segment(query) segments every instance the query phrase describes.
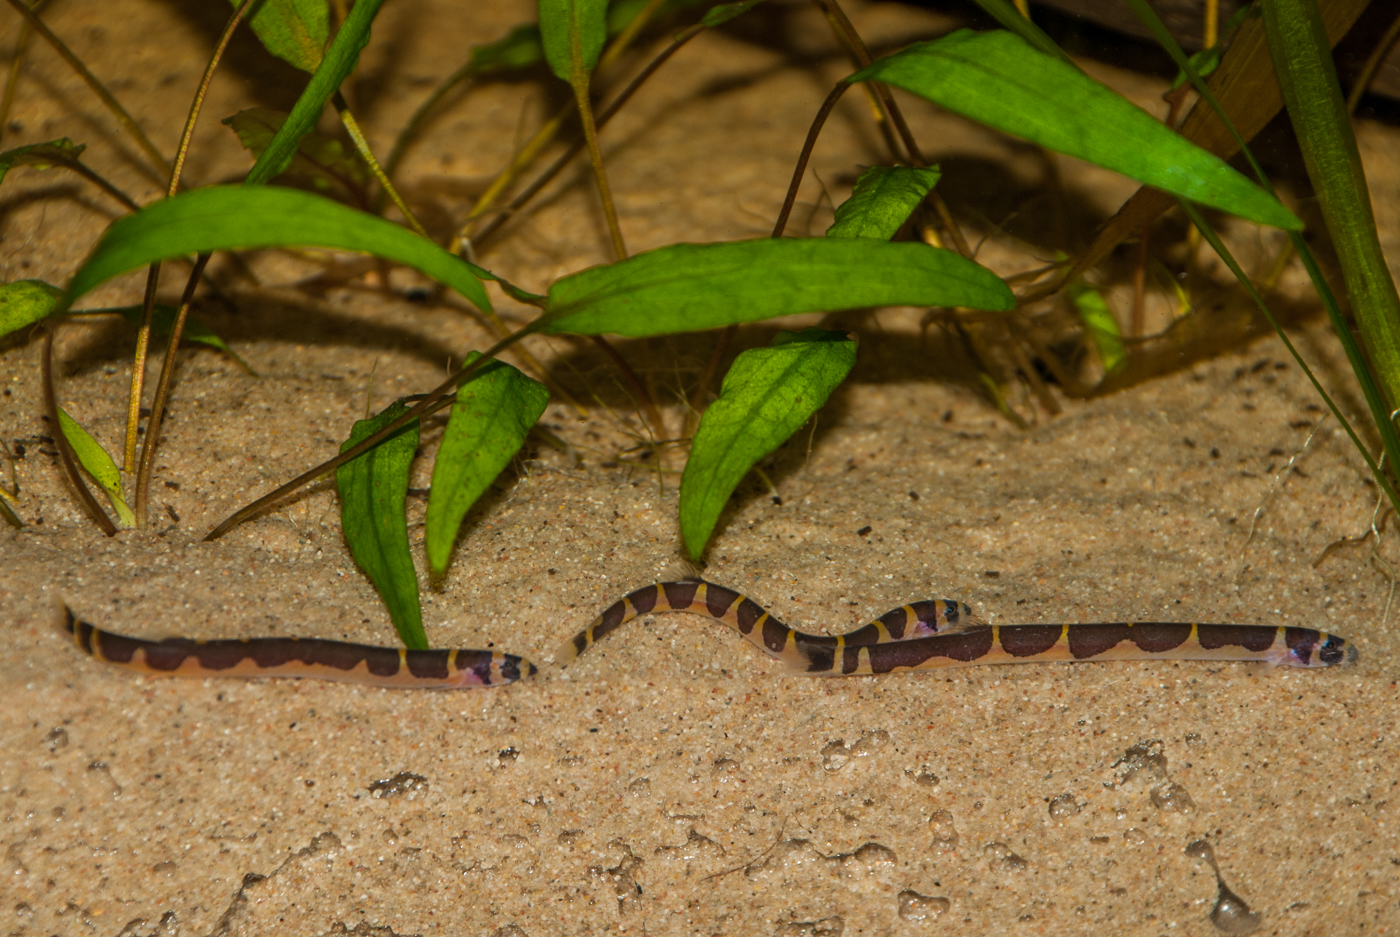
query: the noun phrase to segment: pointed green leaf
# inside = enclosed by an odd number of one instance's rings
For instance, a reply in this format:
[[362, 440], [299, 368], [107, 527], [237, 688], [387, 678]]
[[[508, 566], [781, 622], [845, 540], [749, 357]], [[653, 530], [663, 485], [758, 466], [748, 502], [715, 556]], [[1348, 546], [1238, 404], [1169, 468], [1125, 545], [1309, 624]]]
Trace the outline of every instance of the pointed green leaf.
[[555, 75], [566, 82], [571, 82], [575, 73], [575, 61], [583, 74], [589, 74], [597, 63], [607, 36], [607, 0], [538, 0], [538, 12], [541, 38], [546, 59]]
[[1019, 36], [1030, 45], [1043, 53], [1072, 64], [1070, 57], [1042, 30], [1028, 16], [1023, 16], [1010, 0], [974, 0], [982, 9], [1004, 27]]
[[[338, 139], [312, 132], [299, 139], [296, 152], [288, 167], [274, 179], [282, 184], [315, 192], [352, 204], [363, 205], [370, 175], [363, 161], [356, 152], [346, 149]], [[223, 123], [234, 130], [244, 147], [256, 155], [263, 153], [288, 118], [287, 113], [267, 108], [250, 108], [224, 119]]]
[[4, 179], [9, 170], [15, 166], [24, 165], [39, 169], [48, 169], [55, 165], [67, 165], [76, 162], [85, 149], [85, 145], [74, 144], [67, 137], [52, 141], [19, 147], [0, 153], [0, 182]]
[[1004, 30], [982, 33], [962, 29], [940, 40], [915, 44], [856, 73], [848, 81], [878, 80], [901, 87], [975, 121], [1121, 173], [1153, 187], [1264, 224], [1300, 231], [1303, 223], [1270, 195], [1213, 155], [1185, 140], [1157, 119], [1072, 66], [1035, 50], [1020, 38]]
[[[351, 553], [379, 592], [404, 645], [410, 649], [427, 649], [429, 645], [423, 628], [417, 576], [410, 553], [404, 504], [409, 484], [409, 470], [418, 444], [419, 426], [416, 418], [377, 446], [336, 469], [336, 480], [342, 503], [342, 526]], [[355, 422], [342, 453], [401, 415], [409, 408], [399, 400], [371, 419]]]
[[916, 243], [893, 243], [864, 239], [764, 239], [699, 245], [678, 244], [634, 256], [628, 260], [588, 269], [556, 281], [548, 290], [546, 332], [609, 333], [638, 337], [699, 330], [799, 313], [892, 305], [959, 306], [997, 311], [1014, 308], [1015, 299], [1003, 281], [988, 270], [951, 252]]
[[724, 380], [721, 395], [706, 409], [692, 443], [691, 452], [682, 477], [679, 500], [679, 516], [683, 542], [691, 559], [699, 562], [723, 508], [740, 480], [757, 462], [784, 442], [823, 405], [855, 364], [856, 344], [846, 333], [808, 328], [799, 333], [781, 332], [771, 348], [749, 350], [739, 355]]
[[1097, 348], [1105, 374], [1113, 373], [1122, 367], [1126, 360], [1126, 352], [1118, 323], [1100, 292], [1087, 284], [1080, 282], [1070, 285], [1068, 292], [1081, 321], [1088, 331]]
[[121, 475], [115, 463], [103, 447], [64, 410], [60, 407], [58, 413], [62, 432], [82, 467], [93, 480], [105, 491], [123, 526], [135, 527], [135, 516], [123, 498]]
[[[187, 315], [181, 341], [201, 344], [226, 354], [251, 374], [256, 373], [219, 335], [193, 315]], [[170, 333], [178, 310], [170, 306], [159, 304], [152, 309], [151, 329], [153, 334], [162, 336]], [[142, 314], [142, 306], [130, 306], [121, 308], [86, 310], [76, 315], [95, 315], [113, 313], [121, 314], [133, 327], [139, 327]]]
[[[246, 0], [258, 4], [251, 17], [251, 28], [267, 50], [297, 68], [310, 73], [319, 66], [329, 35], [328, 0]], [[238, 8], [244, 0], [231, 0], [232, 7]]]
[[938, 168], [872, 167], [862, 174], [855, 186], [851, 197], [836, 209], [835, 222], [826, 232], [827, 238], [869, 238], [889, 241], [937, 183], [940, 176]]
[[503, 39], [473, 47], [469, 59], [471, 70], [478, 73], [497, 68], [504, 69], [517, 69], [530, 67], [545, 60], [538, 24], [529, 24], [515, 27]]
[[454, 289], [484, 311], [491, 305], [473, 266], [403, 227], [314, 194], [281, 187], [216, 186], [196, 189], [150, 205], [113, 223], [69, 284], [65, 300], [70, 303], [112, 277], [170, 257], [211, 251], [298, 245], [368, 253], [410, 266]]
[[345, 20], [286, 121], [263, 152], [243, 183], [249, 186], [261, 185], [283, 172], [294, 158], [301, 137], [312, 131], [327, 102], [354, 68], [360, 52], [369, 41], [371, 24], [384, 0], [356, 0]]
[[62, 290], [39, 280], [22, 280], [0, 285], [0, 338], [38, 322], [54, 313], [59, 306]]
[[[543, 413], [550, 397], [546, 388], [503, 361], [488, 362], [459, 388], [435, 463], [426, 517], [425, 549], [433, 576], [441, 576], [447, 567], [460, 526], [467, 512], [520, 448], [528, 432]], [[474, 351], [468, 355], [469, 362], [481, 356]]]

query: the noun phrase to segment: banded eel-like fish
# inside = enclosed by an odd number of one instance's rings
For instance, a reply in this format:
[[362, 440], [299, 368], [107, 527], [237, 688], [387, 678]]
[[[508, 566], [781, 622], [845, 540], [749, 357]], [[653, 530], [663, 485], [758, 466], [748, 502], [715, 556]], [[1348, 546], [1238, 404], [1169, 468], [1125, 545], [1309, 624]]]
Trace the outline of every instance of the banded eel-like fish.
[[945, 600], [923, 601], [897, 608], [855, 631], [835, 636], [810, 635], [787, 627], [751, 599], [721, 585], [695, 580], [663, 583], [640, 588], [615, 603], [556, 652], [555, 662], [565, 665], [610, 632], [640, 615], [668, 611], [695, 614], [726, 624], [772, 658], [785, 662], [794, 671], [821, 676], [865, 675], [991, 664], [1158, 659], [1186, 660], [1251, 661], [1295, 667], [1329, 667], [1356, 661], [1356, 648], [1339, 636], [1308, 628], [1245, 625], [1144, 622], [992, 626], [979, 621], [965, 604]]
[[496, 651], [464, 649], [412, 650], [311, 638], [262, 638], [204, 641], [176, 638], [157, 641], [135, 638], [101, 630], [81, 620], [65, 605], [63, 627], [78, 649], [101, 661], [156, 676], [310, 678], [395, 688], [461, 689], [504, 685], [537, 672], [536, 666], [521, 657]]

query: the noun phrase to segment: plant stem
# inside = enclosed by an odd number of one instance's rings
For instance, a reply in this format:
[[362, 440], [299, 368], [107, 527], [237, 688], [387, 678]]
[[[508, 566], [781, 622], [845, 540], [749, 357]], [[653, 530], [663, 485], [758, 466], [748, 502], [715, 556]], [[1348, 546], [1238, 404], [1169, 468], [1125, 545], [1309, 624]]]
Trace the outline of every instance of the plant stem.
[[815, 115], [797, 162], [789, 188], [771, 236], [776, 238], [782, 236], [796, 200], [797, 193], [817, 138], [830, 114], [841, 97], [850, 86], [848, 82], [842, 81], [837, 83]]
[[[0, 101], [0, 137], [2, 137], [11, 112], [24, 60], [24, 53], [33, 28], [26, 19], [22, 25], [14, 46], [10, 68], [7, 77], [3, 97]], [[37, 0], [31, 8], [37, 12], [39, 8], [47, 4], [48, 0]]]
[[10, 5], [20, 13], [33, 30], [43, 37], [83, 80], [113, 114], [149, 158], [161, 176], [166, 176], [170, 171], [170, 166], [132, 117], [81, 61], [43, 22], [32, 9], [19, 0], [9, 0]]
[[595, 180], [604, 211], [616, 259], [621, 260], [627, 259], [628, 255], [619, 224], [606, 172], [598, 142], [590, 96], [588, 75], [576, 64], [572, 84]]
[[360, 155], [385, 192], [399, 209], [412, 229], [422, 237], [431, 239], [427, 232], [405, 202], [375, 157], [350, 109], [348, 104], [340, 91], [336, 91], [332, 96], [332, 100], [342, 123], [348, 132]]
[[[133, 362], [124, 450], [124, 472], [135, 471], [136, 443], [141, 398], [143, 394], [151, 325], [161, 267], [160, 261], [150, 265]], [[236, 28], [256, 0], [243, 0], [230, 17], [217, 43], [199, 83], [189, 109], [168, 181], [166, 198], [174, 197], [178, 192], [183, 168], [195, 127], [214, 74]], [[171, 349], [179, 346], [185, 316], [179, 315], [169, 338]], [[149, 480], [137, 475], [138, 505], [142, 502], [139, 493], [148, 487]], [[190, 282], [196, 284], [205, 264], [197, 260]], [[138, 507], [136, 514], [138, 528], [144, 526], [145, 512]], [[152, 422], [158, 425], [159, 416], [153, 408]], [[160, 380], [163, 387], [169, 385], [164, 372]], [[151, 445], [151, 434], [148, 427], [147, 446]]]
[[81, 476], [71, 448], [63, 431], [58, 411], [52, 367], [54, 323], [45, 326], [43, 344], [41, 352], [41, 379], [43, 387], [45, 409], [53, 439], [65, 474], [75, 490], [85, 511], [96, 525], [108, 536], [116, 535], [117, 529], [110, 518], [97, 502]]
[[1346, 101], [1346, 111], [1353, 115], [1376, 72], [1400, 34], [1400, 15], [1397, 15], [1369, 57], [1358, 75]]
[[200, 276], [211, 255], [207, 253], [200, 253], [189, 278], [170, 332], [165, 356], [154, 396], [143, 442], [135, 485], [134, 513], [138, 530], [146, 526], [149, 484], [156, 450], [174, 372], [180, 339]]

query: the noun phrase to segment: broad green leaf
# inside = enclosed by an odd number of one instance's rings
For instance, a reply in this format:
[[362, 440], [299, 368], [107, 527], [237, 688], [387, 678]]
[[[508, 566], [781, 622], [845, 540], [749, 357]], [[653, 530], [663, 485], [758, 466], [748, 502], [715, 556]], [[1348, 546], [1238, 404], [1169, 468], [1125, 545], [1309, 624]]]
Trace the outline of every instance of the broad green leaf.
[[123, 526], [135, 527], [134, 513], [124, 500], [120, 473], [115, 463], [103, 447], [64, 410], [60, 407], [58, 413], [62, 432], [82, 467], [93, 480], [105, 491]]
[[1126, 362], [1126, 353], [1118, 323], [1100, 292], [1087, 284], [1080, 282], [1071, 285], [1067, 290], [1081, 321], [1095, 343], [1105, 374], [1113, 373]]
[[826, 232], [827, 238], [868, 238], [889, 241], [937, 183], [940, 176], [938, 168], [872, 167], [862, 174], [854, 188], [852, 196], [836, 209], [835, 222]]
[[[306, 73], [314, 72], [319, 65], [329, 36], [328, 7], [327, 0], [246, 0], [258, 4], [251, 17], [251, 28], [268, 51]], [[244, 0], [231, 0], [232, 7], [238, 8]]]
[[635, 337], [694, 331], [800, 313], [893, 305], [958, 306], [997, 311], [1013, 309], [1015, 300], [1006, 284], [992, 272], [952, 252], [917, 243], [894, 243], [863, 239], [763, 239], [698, 245], [678, 244], [641, 254], [620, 262], [588, 269], [556, 281], [549, 289], [545, 331], [590, 334], [612, 333]]
[[848, 81], [879, 80], [908, 90], [968, 118], [1047, 147], [1103, 166], [1162, 190], [1264, 224], [1300, 231], [1303, 223], [1270, 195], [1213, 155], [1185, 140], [1157, 119], [1072, 66], [1035, 50], [1020, 38], [1003, 30], [981, 34], [960, 30], [940, 40], [915, 44], [856, 73]]
[[69, 138], [61, 138], [53, 141], [19, 147], [0, 153], [0, 182], [4, 179], [9, 170], [15, 166], [24, 165], [39, 169], [48, 169], [55, 165], [70, 165], [77, 162], [86, 145], [73, 144]]
[[739, 355], [724, 379], [721, 395], [705, 411], [694, 438], [680, 486], [679, 513], [682, 538], [691, 560], [699, 562], [722, 510], [739, 482], [758, 460], [769, 454], [801, 427], [824, 403], [849, 372], [856, 360], [856, 344], [846, 333], [808, 328], [799, 333], [781, 332], [770, 348], [749, 350]]
[[286, 121], [260, 156], [243, 183], [248, 186], [261, 185], [283, 172], [292, 161], [301, 137], [313, 130], [327, 102], [354, 68], [360, 52], [369, 41], [371, 24], [384, 0], [356, 0], [352, 8]]
[[[473, 374], [458, 390], [434, 467], [425, 525], [425, 549], [433, 576], [441, 576], [447, 567], [460, 526], [467, 512], [520, 448], [528, 432], [543, 413], [550, 397], [545, 387], [502, 361], [492, 361]], [[468, 355], [468, 362], [480, 357], [476, 351]]]
[[1043, 31], [1030, 19], [1022, 15], [1018, 9], [1008, 0], [974, 0], [982, 9], [1004, 27], [1019, 36], [1033, 47], [1068, 64], [1073, 64], [1068, 55]]
[[59, 307], [62, 290], [39, 280], [22, 280], [0, 285], [0, 338], [38, 322], [54, 313]]
[[[405, 506], [411, 464], [418, 444], [419, 425], [416, 419], [373, 448], [341, 466], [336, 470], [336, 480], [342, 503], [342, 527], [352, 555], [379, 592], [404, 645], [410, 649], [427, 649], [429, 645], [423, 628], [417, 576], [410, 553]], [[409, 408], [400, 400], [372, 418], [355, 422], [342, 453], [401, 415]]]
[[[275, 180], [291, 187], [301, 188], [359, 206], [366, 204], [366, 192], [370, 177], [369, 171], [357, 153], [342, 146], [339, 140], [313, 132], [305, 135], [298, 141], [297, 150], [287, 168]], [[243, 146], [259, 157], [264, 152], [288, 117], [287, 113], [267, 108], [250, 108], [224, 119], [223, 123], [234, 129]]]
[[538, 0], [538, 13], [541, 38], [546, 60], [556, 76], [573, 84], [576, 64], [582, 75], [590, 74], [599, 59], [607, 34], [607, 0]]
[[194, 190], [157, 202], [112, 224], [69, 284], [64, 302], [70, 303], [112, 277], [167, 258], [201, 252], [296, 245], [369, 253], [410, 266], [454, 289], [484, 311], [491, 307], [478, 276], [478, 269], [411, 231], [380, 218], [310, 193], [282, 187], [214, 186]]

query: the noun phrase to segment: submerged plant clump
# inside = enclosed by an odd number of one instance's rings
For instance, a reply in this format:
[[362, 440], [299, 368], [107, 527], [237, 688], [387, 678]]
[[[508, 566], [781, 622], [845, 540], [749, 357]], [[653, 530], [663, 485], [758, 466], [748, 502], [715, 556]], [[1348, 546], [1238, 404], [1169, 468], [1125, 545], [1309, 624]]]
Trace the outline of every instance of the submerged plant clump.
[[[471, 350], [439, 385], [399, 400], [348, 428], [339, 456], [305, 470], [212, 528], [212, 540], [332, 472], [341, 496], [343, 530], [356, 561], [375, 584], [406, 647], [428, 647], [404, 506], [423, 418], [449, 409], [427, 501], [425, 552], [431, 576], [444, 577], [466, 515], [520, 448], [558, 390], [495, 357], [530, 335], [587, 336], [612, 360], [637, 405], [636, 432], [654, 450], [685, 448], [678, 506], [683, 553], [699, 564], [741, 479], [810, 420], [856, 365], [859, 337], [842, 329], [780, 331], [768, 346], [740, 352], [712, 392], [738, 325], [786, 316], [885, 306], [916, 306], [966, 340], [990, 403], [1019, 420], [1005, 395], [1010, 380], [1026, 380], [1049, 409], [1056, 405], [1041, 376], [1050, 372], [1068, 391], [1132, 372], [1137, 359], [1102, 296], [1083, 274], [1130, 232], [1110, 224], [1087, 253], [1004, 279], [980, 263], [939, 193], [940, 169], [929, 163], [887, 88], [894, 86], [986, 126], [1121, 173], [1176, 199], [1227, 263], [1239, 270], [1194, 204], [1287, 231], [1312, 272], [1299, 220], [1269, 191], [1223, 162], [1237, 148], [1184, 125], [1181, 134], [1083, 73], [1041, 32], [997, 0], [984, 4], [1008, 28], [979, 33], [964, 29], [875, 58], [834, 1], [822, 3], [854, 66], [818, 110], [771, 237], [703, 244], [674, 244], [630, 256], [618, 221], [598, 135], [644, 82], [664, 81], [666, 63], [681, 45], [752, 12], [759, 2], [540, 0], [538, 20], [470, 53], [467, 62], [424, 100], [383, 162], [371, 151], [340, 88], [354, 74], [383, 0], [357, 0], [337, 26], [329, 5], [241, 2], [231, 17], [205, 72], [173, 161], [155, 149], [105, 89], [101, 90], [165, 181], [167, 196], [140, 207], [82, 160], [83, 146], [64, 138], [0, 153], [0, 179], [14, 166], [67, 169], [100, 188], [131, 212], [113, 223], [63, 287], [25, 279], [0, 286], [0, 336], [31, 330], [43, 336], [45, 405], [61, 462], [90, 519], [106, 533], [149, 525], [149, 493], [179, 345], [184, 338], [233, 352], [189, 313], [212, 254], [257, 249], [320, 249], [363, 254], [415, 269], [468, 302], [502, 336], [492, 347]], [[432, 238], [391, 181], [408, 149], [426, 134], [427, 117], [462, 81], [543, 72], [568, 86], [569, 104], [528, 142], [449, 235]], [[475, 262], [478, 248], [576, 155], [586, 150], [614, 261], [566, 274], [535, 295]], [[224, 120], [258, 159], [242, 184], [182, 189], [181, 175], [203, 97], [231, 35], [250, 26], [267, 50], [310, 76], [289, 113], [254, 107]], [[114, 459], [59, 405], [50, 363], [53, 332], [67, 320], [96, 312], [121, 312], [139, 329], [124, 446]], [[856, 84], [869, 91], [888, 158], [863, 172], [823, 238], [783, 236], [808, 159], [838, 98]], [[606, 336], [644, 338], [722, 329], [704, 373], [685, 392], [686, 412], [671, 420]], [[75, 305], [108, 280], [144, 267], [151, 271], [143, 305], [119, 310], [75, 310]], [[1182, 68], [1210, 105], [1259, 127], [1283, 102], [1243, 100], [1229, 81], [1209, 88], [1183, 57]], [[1048, 343], [1025, 324], [1025, 309], [1063, 293], [1080, 332], [1068, 346]], [[657, 54], [596, 113], [602, 74], [646, 37], [660, 37]], [[560, 160], [503, 206], [519, 178], [574, 121], [578, 137]], [[183, 298], [173, 309], [154, 303], [161, 267], [190, 266]], [[142, 426], [150, 334], [167, 335], [167, 352]], [[996, 322], [1013, 365], [1008, 371], [973, 333], [985, 322]], [[495, 292], [536, 310], [511, 332], [492, 306]], [[1223, 62], [1263, 34], [1257, 20], [1244, 20]], [[331, 104], [349, 142], [319, 134], [315, 122]], [[61, 43], [30, 10], [26, 21], [53, 43]], [[92, 495], [84, 477], [96, 481], [116, 518]], [[1139, 228], [1167, 206], [1136, 210]], [[19, 526], [18, 515], [0, 499], [7, 521]], [[391, 205], [403, 222], [383, 216]]]

